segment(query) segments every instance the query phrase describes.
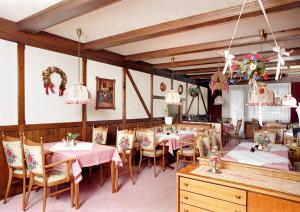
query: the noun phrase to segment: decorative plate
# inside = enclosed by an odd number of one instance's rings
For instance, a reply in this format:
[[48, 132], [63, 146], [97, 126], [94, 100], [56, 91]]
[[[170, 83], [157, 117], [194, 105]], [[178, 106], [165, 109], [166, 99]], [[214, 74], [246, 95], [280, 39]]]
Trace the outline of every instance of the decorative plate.
[[178, 93], [181, 95], [183, 92], [183, 85], [179, 85], [178, 88]]
[[162, 92], [166, 90], [166, 84], [163, 82], [161, 82], [160, 85], [160, 89]]

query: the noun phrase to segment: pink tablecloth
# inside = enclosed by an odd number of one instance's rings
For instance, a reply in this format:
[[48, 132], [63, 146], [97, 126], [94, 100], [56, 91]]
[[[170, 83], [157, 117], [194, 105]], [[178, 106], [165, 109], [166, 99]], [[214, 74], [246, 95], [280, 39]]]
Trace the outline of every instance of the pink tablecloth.
[[[91, 150], [71, 150], [55, 151], [55, 153], [52, 159], [53, 162], [62, 160], [70, 158], [75, 158], [76, 160], [72, 163], [71, 170], [72, 173], [75, 178], [75, 183], [79, 183], [82, 179], [82, 167], [88, 167], [97, 165], [105, 163], [112, 161], [116, 161], [117, 165], [122, 165], [122, 161], [115, 147], [114, 147], [103, 145], [94, 144]], [[53, 145], [57, 144], [57, 142], [53, 142], [51, 143], [45, 143], [44, 145], [44, 149], [50, 151], [50, 149]]]
[[195, 138], [195, 133], [191, 131], [180, 131], [177, 133], [173, 133], [169, 135], [165, 132], [160, 132], [156, 134], [157, 143], [158, 142], [167, 141], [166, 144], [166, 146], [170, 147], [168, 149], [169, 153], [173, 155], [174, 154], [174, 150], [179, 149], [181, 146], [181, 142], [183, 142], [187, 141], [192, 138]]
[[256, 145], [254, 143], [246, 142], [242, 143], [237, 146], [223, 157], [222, 160], [233, 162], [243, 163], [246, 164], [259, 166], [284, 170], [289, 170], [292, 168], [290, 162], [288, 158], [288, 148], [285, 146], [277, 144], [270, 144], [269, 143], [267, 152], [261, 151], [250, 152], [251, 147], [253, 147]]

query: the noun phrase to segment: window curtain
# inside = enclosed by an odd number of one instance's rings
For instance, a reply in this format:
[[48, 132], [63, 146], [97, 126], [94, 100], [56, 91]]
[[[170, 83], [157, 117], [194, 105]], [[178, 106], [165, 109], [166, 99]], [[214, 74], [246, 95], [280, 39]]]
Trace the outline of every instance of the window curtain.
[[[244, 134], [244, 121], [250, 121], [254, 118], [258, 119], [258, 106], [247, 106], [248, 99], [248, 95], [249, 85], [230, 85], [229, 88], [229, 92], [222, 92], [224, 103], [222, 107], [222, 117], [232, 117], [232, 124], [236, 125], [238, 119], [242, 118], [243, 122], [242, 127], [240, 131], [241, 136], [245, 135]], [[277, 121], [288, 123], [290, 120], [291, 113], [290, 108], [286, 107], [266, 106], [262, 106], [262, 118], [263, 122]], [[272, 84], [267, 84], [267, 87], [273, 91], [276, 97], [278, 96], [282, 98], [285, 95], [291, 93], [291, 83], [274, 83]]]

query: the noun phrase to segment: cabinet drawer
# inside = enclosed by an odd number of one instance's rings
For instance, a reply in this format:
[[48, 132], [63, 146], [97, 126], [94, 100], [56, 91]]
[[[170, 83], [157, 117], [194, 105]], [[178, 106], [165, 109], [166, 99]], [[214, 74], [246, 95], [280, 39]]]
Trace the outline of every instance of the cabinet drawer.
[[180, 210], [178, 211], [183, 212], [210, 212], [210, 211], [196, 207], [192, 206], [182, 203], [180, 203]]
[[180, 180], [180, 189], [187, 191], [190, 191], [194, 193], [200, 194], [211, 197], [243, 205], [246, 205], [246, 191], [228, 187], [204, 182], [181, 177]]
[[246, 206], [241, 205], [220, 200], [205, 196], [204, 196], [181, 190], [180, 191], [180, 202], [202, 208], [208, 210], [216, 212], [246, 212]]

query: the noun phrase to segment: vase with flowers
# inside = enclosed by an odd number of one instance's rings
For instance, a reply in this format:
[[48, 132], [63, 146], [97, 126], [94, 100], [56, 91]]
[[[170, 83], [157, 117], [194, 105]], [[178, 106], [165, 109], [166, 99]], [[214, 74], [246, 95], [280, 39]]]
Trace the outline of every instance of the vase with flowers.
[[79, 137], [80, 134], [78, 133], [69, 133], [71, 132], [67, 133], [66, 137], [67, 139], [65, 142], [65, 144], [71, 146], [69, 145], [74, 146], [75, 144], [75, 140], [78, 136]]
[[216, 174], [222, 173], [221, 172], [217, 167], [218, 162], [221, 160], [221, 155], [218, 150], [218, 147], [216, 146], [214, 146], [210, 152], [208, 152], [209, 169], [208, 171], [211, 173]]
[[258, 144], [258, 150], [261, 151], [267, 151], [267, 146], [271, 141], [269, 137], [266, 133], [262, 133], [264, 134], [260, 134], [256, 139], [256, 143]]

